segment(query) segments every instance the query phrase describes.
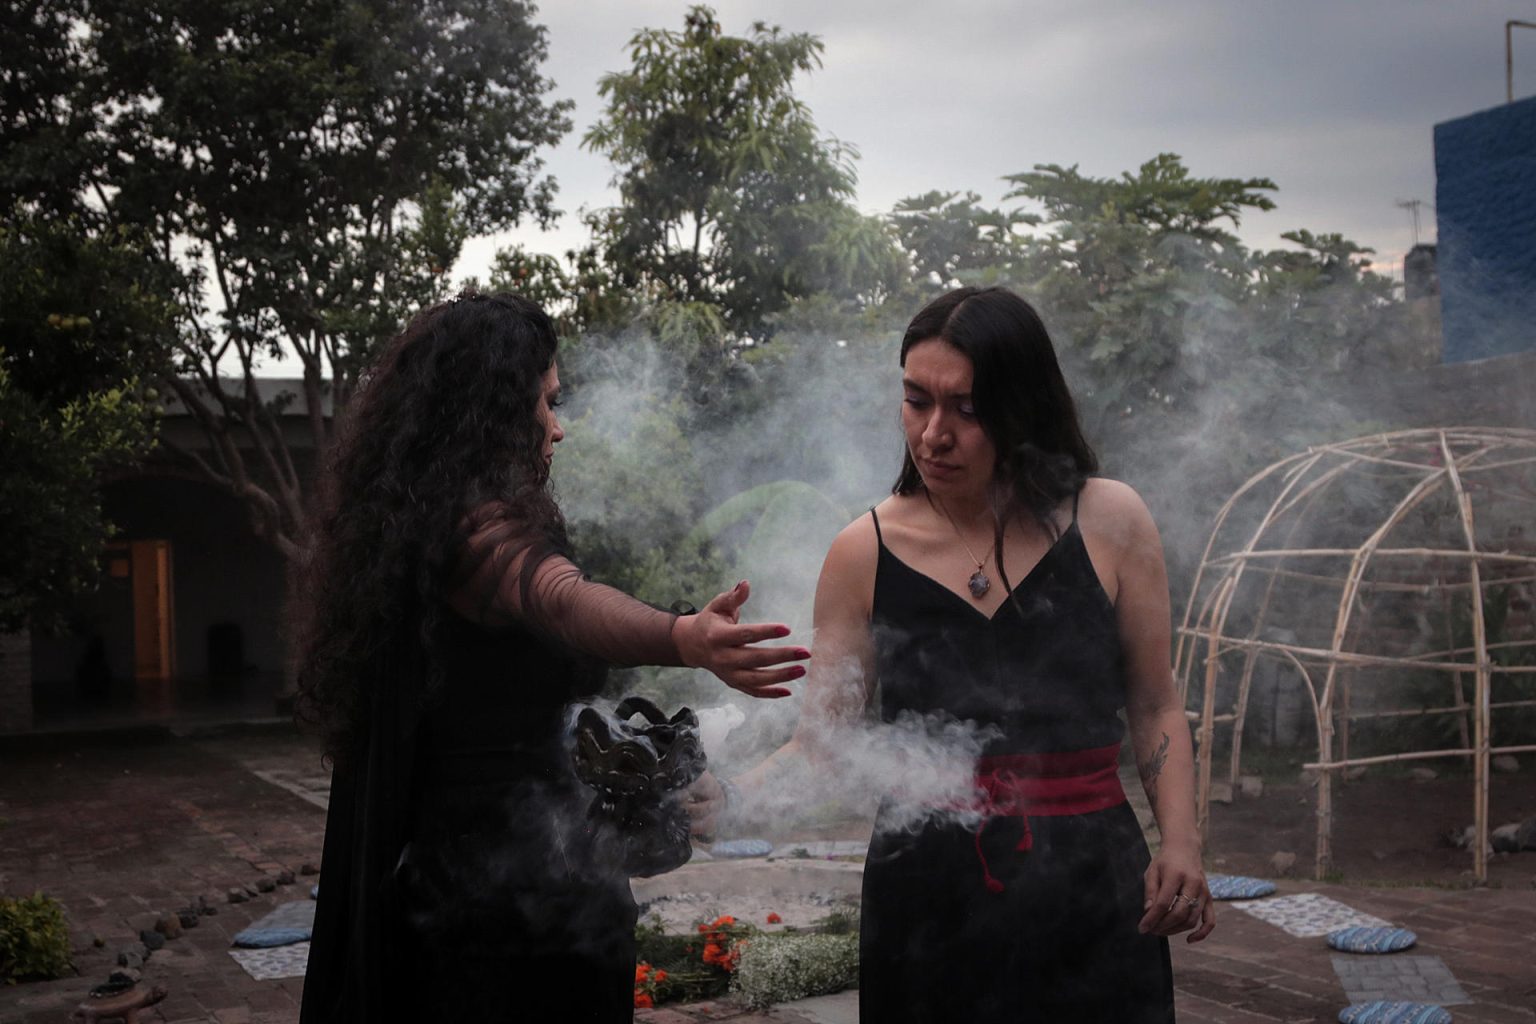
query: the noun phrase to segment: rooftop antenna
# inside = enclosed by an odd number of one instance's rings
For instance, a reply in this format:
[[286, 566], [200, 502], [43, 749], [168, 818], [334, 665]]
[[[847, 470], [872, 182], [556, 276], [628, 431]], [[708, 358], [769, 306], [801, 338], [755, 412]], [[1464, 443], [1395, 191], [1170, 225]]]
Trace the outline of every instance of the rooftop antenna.
[[1420, 221], [1419, 210], [1424, 204], [1423, 200], [1417, 199], [1396, 200], [1394, 205], [1409, 210], [1412, 218], [1413, 238], [1413, 243], [1416, 248], [1420, 242]]
[[1514, 102], [1513, 91], [1512, 31], [1515, 26], [1536, 29], [1536, 23], [1517, 20], [1508, 20], [1505, 25], [1506, 47], [1506, 82], [1507, 102]]

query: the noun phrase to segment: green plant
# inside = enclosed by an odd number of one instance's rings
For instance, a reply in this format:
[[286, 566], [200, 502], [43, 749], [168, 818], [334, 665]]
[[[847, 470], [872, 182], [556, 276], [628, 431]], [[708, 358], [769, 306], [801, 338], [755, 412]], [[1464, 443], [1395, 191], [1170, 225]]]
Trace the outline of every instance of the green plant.
[[858, 983], [858, 935], [799, 934], [758, 935], [744, 948], [732, 981], [732, 991], [750, 1006], [759, 1007], [838, 991]]
[[858, 907], [834, 910], [818, 920], [809, 930], [815, 933], [830, 935], [858, 935], [860, 926], [860, 912]]
[[30, 897], [14, 898], [0, 897], [0, 981], [8, 984], [25, 980], [49, 980], [60, 977], [71, 970], [69, 932], [62, 906], [52, 898], [38, 891]]

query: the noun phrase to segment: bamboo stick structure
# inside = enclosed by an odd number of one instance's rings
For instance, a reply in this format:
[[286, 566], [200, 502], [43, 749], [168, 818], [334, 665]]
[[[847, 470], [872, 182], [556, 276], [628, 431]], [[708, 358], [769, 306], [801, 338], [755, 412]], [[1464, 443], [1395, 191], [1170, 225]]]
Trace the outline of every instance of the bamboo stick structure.
[[1536, 751], [1536, 728], [1529, 726], [1536, 698], [1536, 430], [1447, 426], [1385, 433], [1310, 448], [1273, 464], [1244, 483], [1218, 512], [1176, 636], [1175, 674], [1197, 737], [1198, 826], [1208, 832], [1213, 763], [1221, 746], [1230, 783], [1237, 782], [1256, 671], [1261, 664], [1305, 695], [1316, 728], [1316, 836], [1315, 873], [1320, 879], [1333, 867], [1334, 786], [1349, 768], [1440, 758], [1471, 762], [1472, 871], [1480, 881], [1487, 878], [1491, 766], [1494, 756]]

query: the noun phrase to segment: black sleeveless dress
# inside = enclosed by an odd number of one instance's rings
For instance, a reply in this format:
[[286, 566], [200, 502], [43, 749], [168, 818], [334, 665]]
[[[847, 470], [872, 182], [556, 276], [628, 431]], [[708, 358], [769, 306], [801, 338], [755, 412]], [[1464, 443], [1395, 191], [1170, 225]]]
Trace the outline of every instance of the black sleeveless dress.
[[[863, 880], [860, 1015], [868, 1022], [1105, 1022], [1109, 1024], [1167, 1024], [1175, 1019], [1167, 940], [1138, 933], [1149, 855], [1134, 812], [1124, 801], [1107, 809], [1070, 816], [988, 817], [980, 831], [940, 816], [912, 832], [892, 831], [878, 819]], [[882, 719], [889, 722], [902, 712], [937, 713], [997, 728], [1000, 735], [983, 752], [987, 757], [1080, 751], [1117, 745], [1123, 737], [1124, 673], [1113, 606], [1098, 580], [1080, 534], [1074, 510], [1073, 523], [990, 619], [947, 587], [902, 562], [880, 542], [872, 614]], [[1001, 883], [1001, 892], [987, 887], [989, 875]], [[1026, 829], [1033, 847], [1019, 851]]]

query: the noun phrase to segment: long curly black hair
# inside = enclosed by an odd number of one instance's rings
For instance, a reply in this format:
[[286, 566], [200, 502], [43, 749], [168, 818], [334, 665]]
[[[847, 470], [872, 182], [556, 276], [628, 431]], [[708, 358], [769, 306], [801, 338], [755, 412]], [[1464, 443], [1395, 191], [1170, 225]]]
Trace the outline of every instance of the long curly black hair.
[[[972, 398], [978, 420], [997, 452], [990, 495], [995, 521], [995, 555], [1001, 568], [1004, 524], [1021, 519], [1033, 520], [1052, 536], [1058, 534], [1054, 511], [1098, 469], [1098, 459], [1084, 436], [1074, 402], [1064, 378], [1051, 339], [1039, 315], [1022, 297], [1002, 287], [959, 287], [930, 302], [914, 317], [903, 337], [899, 356], [904, 367], [909, 350], [920, 342], [940, 338], [970, 358], [973, 372]], [[923, 480], [908, 450], [892, 493], [904, 495], [922, 492]]]
[[380, 680], [414, 675], [395, 671], [403, 662], [422, 666], [422, 674], [401, 683], [414, 689], [404, 699], [420, 703], [440, 681], [434, 670], [446, 610], [442, 599], [464, 573], [468, 530], [491, 507], [496, 517], [515, 520], [521, 541], [552, 552], [566, 549], [565, 524], [551, 495], [543, 453], [545, 430], [536, 413], [543, 375], [552, 364], [558, 341], [550, 319], [539, 306], [519, 296], [466, 294], [417, 314], [364, 376], [320, 482], [318, 508], [305, 562], [298, 572], [289, 609], [298, 660], [298, 715], [322, 730], [328, 757], [344, 761], [360, 742], [373, 703], [402, 696], [379, 694]]

